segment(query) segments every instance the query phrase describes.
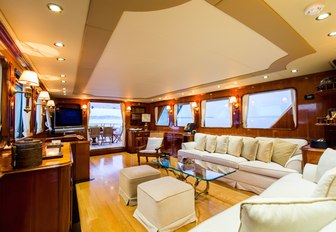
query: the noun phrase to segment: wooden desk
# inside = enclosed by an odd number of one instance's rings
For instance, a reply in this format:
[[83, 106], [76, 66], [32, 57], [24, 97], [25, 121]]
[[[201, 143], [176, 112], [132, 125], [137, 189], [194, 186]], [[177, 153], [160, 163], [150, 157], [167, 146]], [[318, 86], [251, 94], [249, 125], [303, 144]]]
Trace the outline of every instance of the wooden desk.
[[301, 148], [302, 152], [302, 159], [303, 157], [302, 164], [302, 170], [303, 170], [306, 163], [317, 164], [321, 156], [325, 150], [326, 149], [316, 148], [311, 148], [310, 145], [306, 145]]

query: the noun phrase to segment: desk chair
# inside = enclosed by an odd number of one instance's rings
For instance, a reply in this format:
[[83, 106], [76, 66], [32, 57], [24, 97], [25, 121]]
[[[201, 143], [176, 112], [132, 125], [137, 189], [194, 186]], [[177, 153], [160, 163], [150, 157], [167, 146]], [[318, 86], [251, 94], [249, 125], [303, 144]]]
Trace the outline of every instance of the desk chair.
[[163, 138], [161, 138], [149, 137], [146, 145], [141, 146], [137, 148], [137, 151], [138, 165], [140, 165], [140, 158], [141, 156], [146, 157], [146, 161], [148, 162], [148, 157], [156, 157], [157, 161], [162, 154], [161, 151], [162, 148], [163, 150]]

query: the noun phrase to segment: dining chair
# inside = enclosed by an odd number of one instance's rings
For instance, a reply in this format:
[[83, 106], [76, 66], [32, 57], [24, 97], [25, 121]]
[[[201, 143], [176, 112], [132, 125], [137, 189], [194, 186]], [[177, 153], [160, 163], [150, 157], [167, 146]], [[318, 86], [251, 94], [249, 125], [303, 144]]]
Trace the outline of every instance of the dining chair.
[[92, 141], [92, 143], [99, 144], [100, 132], [100, 128], [98, 127], [91, 127], [90, 130], [90, 137]]
[[113, 142], [116, 143], [120, 142], [122, 138], [123, 130], [123, 126], [122, 126], [118, 128], [114, 131], [113, 135], [114, 139]]
[[112, 143], [113, 141], [113, 128], [111, 127], [103, 127], [102, 138], [102, 142], [100, 143]]

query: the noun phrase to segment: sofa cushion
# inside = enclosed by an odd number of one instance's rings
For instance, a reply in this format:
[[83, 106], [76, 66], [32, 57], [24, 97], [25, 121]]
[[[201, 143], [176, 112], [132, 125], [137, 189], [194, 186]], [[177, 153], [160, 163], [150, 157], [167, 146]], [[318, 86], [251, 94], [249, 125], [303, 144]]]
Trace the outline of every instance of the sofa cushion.
[[213, 153], [215, 151], [216, 147], [217, 140], [217, 136], [213, 135], [207, 135], [206, 138], [206, 145], [205, 150], [211, 153]]
[[243, 140], [243, 145], [242, 149], [241, 156], [247, 159], [248, 160], [252, 161], [256, 159], [256, 156], [258, 148], [258, 141], [257, 139], [244, 137]]
[[229, 136], [228, 153], [229, 154], [238, 157], [240, 156], [242, 149], [243, 141], [242, 143], [243, 139], [242, 137], [233, 136]]
[[275, 178], [280, 178], [288, 174], [293, 173], [297, 173], [297, 171], [292, 169], [286, 168], [278, 164], [273, 162], [267, 163], [260, 161], [255, 160], [257, 161], [253, 161], [243, 162], [239, 164], [239, 170], [240, 170], [257, 174], [265, 176], [267, 176]]
[[207, 154], [210, 154], [206, 152], [193, 149], [191, 150], [182, 150], [181, 148], [178, 152], [178, 157], [181, 158], [181, 157], [184, 158], [190, 158], [195, 159], [202, 160], [202, 157]]
[[313, 194], [314, 197], [336, 197], [336, 167], [332, 169], [331, 169], [324, 173], [324, 174], [320, 179], [315, 190]]
[[332, 148], [327, 148], [323, 153], [318, 163], [317, 170], [315, 178], [315, 182], [317, 183], [325, 172], [335, 167], [336, 167], [336, 150], [330, 149]]
[[[303, 139], [291, 138], [280, 138], [281, 140], [292, 143], [297, 144], [298, 144], [298, 148], [295, 153], [294, 156], [302, 153], [301, 149], [300, 148], [308, 144], [307, 140]], [[259, 140], [270, 141], [274, 141], [275, 138], [269, 137], [257, 137], [255, 138]]]
[[208, 135], [201, 133], [196, 133], [195, 136], [195, 143], [196, 141], [195, 149], [202, 151], [206, 150], [205, 149], [206, 141], [206, 136]]
[[279, 197], [290, 197], [294, 198], [303, 197], [310, 197], [314, 194], [313, 193], [316, 188], [316, 184], [313, 182], [303, 179], [301, 174], [297, 173], [293, 173], [284, 176], [269, 186], [265, 191], [260, 194], [260, 197], [266, 198]]
[[258, 140], [258, 147], [256, 159], [267, 163], [271, 162], [271, 158], [273, 149], [273, 143], [272, 141], [268, 141]]
[[294, 199], [282, 198], [270, 199], [255, 198], [241, 204], [241, 211], [240, 215], [241, 221], [239, 232], [250, 232], [289, 231], [301, 232], [318, 231], [331, 222], [336, 218], [336, 199], [320, 199], [316, 198]]
[[241, 157], [236, 157], [228, 154], [210, 153], [212, 154], [207, 153], [202, 156], [202, 160], [208, 162], [221, 165], [238, 169], [240, 163], [244, 162], [248, 162], [247, 161], [245, 158]]
[[298, 147], [298, 145], [296, 144], [284, 141], [285, 140], [276, 139], [273, 143], [273, 151], [271, 159], [272, 161], [277, 163], [283, 166], [285, 166], [286, 163], [289, 159], [291, 157], [294, 155]]
[[222, 135], [223, 136], [217, 136], [217, 142], [215, 152], [218, 153], [226, 154], [228, 150], [229, 138], [230, 137], [226, 136]]

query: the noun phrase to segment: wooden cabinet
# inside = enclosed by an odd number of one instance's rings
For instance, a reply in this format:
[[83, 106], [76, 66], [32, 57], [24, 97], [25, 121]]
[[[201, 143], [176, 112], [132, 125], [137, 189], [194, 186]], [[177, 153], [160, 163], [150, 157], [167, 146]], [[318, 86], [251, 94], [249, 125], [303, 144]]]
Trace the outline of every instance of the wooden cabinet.
[[185, 142], [189, 142], [194, 140], [194, 136], [191, 134], [186, 133], [170, 132], [166, 132], [164, 135], [164, 146], [165, 150], [169, 152], [171, 155], [176, 156], [177, 156], [178, 150], [181, 149], [182, 143]]
[[135, 153], [137, 148], [138, 147], [147, 144], [148, 136], [149, 138], [150, 132], [148, 131], [142, 131], [132, 130], [128, 130], [127, 133], [127, 152], [131, 153]]
[[79, 142], [75, 142], [71, 143], [71, 150], [73, 158], [73, 162], [72, 171], [73, 181], [76, 183], [90, 180], [90, 142], [88, 141], [77, 141]]
[[317, 164], [321, 156], [325, 150], [326, 149], [317, 148], [313, 148], [309, 146], [311, 145], [306, 145], [301, 148], [302, 152], [302, 159], [303, 157], [302, 164], [302, 171], [306, 163]]

